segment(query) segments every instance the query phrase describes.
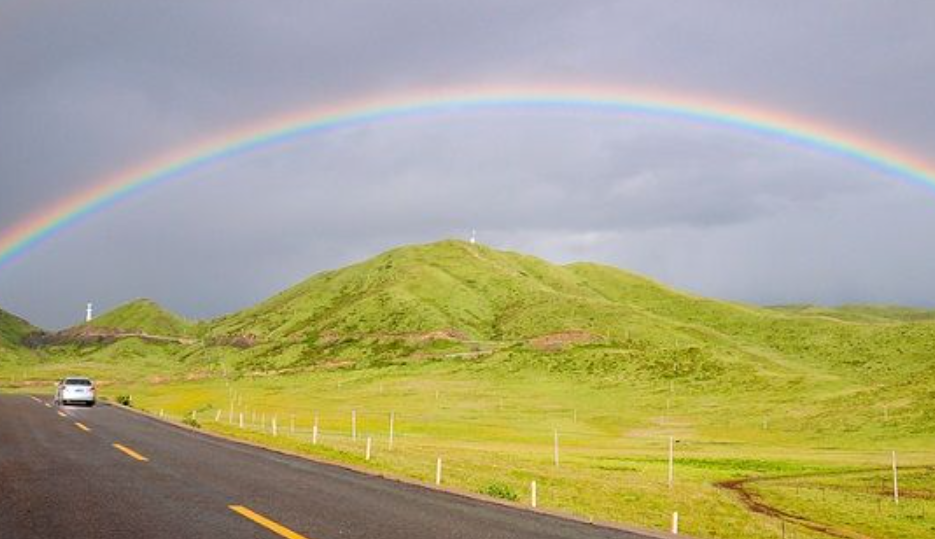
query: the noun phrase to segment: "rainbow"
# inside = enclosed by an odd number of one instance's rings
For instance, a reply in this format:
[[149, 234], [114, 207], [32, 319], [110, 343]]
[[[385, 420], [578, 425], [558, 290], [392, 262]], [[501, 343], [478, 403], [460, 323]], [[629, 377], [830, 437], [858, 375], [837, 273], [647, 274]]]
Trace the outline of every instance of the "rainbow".
[[746, 132], [819, 151], [852, 161], [905, 181], [935, 188], [935, 167], [883, 142], [817, 121], [757, 106], [722, 102], [696, 96], [677, 95], [655, 90], [590, 87], [548, 86], [537, 85], [533, 87], [480, 87], [445, 89], [372, 99], [365, 99], [301, 111], [247, 126], [184, 148], [115, 174], [0, 231], [0, 267], [5, 266], [31, 248], [83, 220], [149, 188], [155, 187], [226, 159], [314, 133], [412, 116], [500, 108], [573, 109], [625, 115], [637, 114], [672, 118]]

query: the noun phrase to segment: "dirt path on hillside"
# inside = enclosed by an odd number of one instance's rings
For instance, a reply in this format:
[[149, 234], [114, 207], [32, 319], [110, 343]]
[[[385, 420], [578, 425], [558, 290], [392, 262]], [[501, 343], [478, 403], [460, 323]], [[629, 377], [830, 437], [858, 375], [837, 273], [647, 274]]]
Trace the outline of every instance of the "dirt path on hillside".
[[[837, 472], [788, 475], [780, 476], [758, 477], [731, 480], [715, 483], [716, 487], [729, 491], [736, 495], [745, 506], [751, 511], [818, 532], [837, 539], [876, 539], [872, 537], [848, 530], [842, 529], [833, 525], [813, 520], [805, 516], [786, 511], [770, 504], [747, 486], [752, 484], [776, 481], [785, 481], [797, 479], [815, 479], [825, 477], [840, 477], [850, 475], [862, 475], [872, 473], [890, 473], [890, 469], [886, 467], [849, 470]], [[900, 469], [902, 470], [933, 469], [933, 466], [913, 466]]]

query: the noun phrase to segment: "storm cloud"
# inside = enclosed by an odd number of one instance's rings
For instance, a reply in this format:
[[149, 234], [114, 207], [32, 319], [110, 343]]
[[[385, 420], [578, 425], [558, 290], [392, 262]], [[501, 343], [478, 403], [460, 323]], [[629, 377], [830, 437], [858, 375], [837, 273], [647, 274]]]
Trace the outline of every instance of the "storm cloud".
[[[287, 144], [230, 159], [131, 198], [57, 235], [0, 272], [0, 306], [52, 328], [80, 320], [86, 300], [105, 308], [136, 297], [148, 296], [190, 317], [208, 317], [245, 307], [314, 273], [356, 261], [400, 244], [467, 236], [476, 228], [481, 242], [561, 261], [594, 260], [641, 272], [695, 293], [755, 303], [874, 302], [935, 306], [935, 193], [847, 160], [760, 136], [673, 119], [569, 109], [513, 108], [429, 115], [361, 125], [303, 137]], [[49, 2], [29, 0], [0, 8], [0, 229], [122, 170], [216, 134], [284, 113], [355, 98], [488, 83], [647, 86], [784, 110], [882, 140], [924, 159], [935, 154], [935, 6], [930, 2], [637, 2], [220, 2]]]

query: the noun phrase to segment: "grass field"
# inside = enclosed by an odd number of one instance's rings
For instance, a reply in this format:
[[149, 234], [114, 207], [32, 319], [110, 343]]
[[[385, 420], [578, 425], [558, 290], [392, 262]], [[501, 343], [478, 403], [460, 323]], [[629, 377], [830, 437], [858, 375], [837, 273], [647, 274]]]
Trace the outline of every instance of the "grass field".
[[[784, 403], [781, 415], [775, 401], [751, 408], [752, 396], [734, 387], [719, 395], [704, 384], [678, 385], [643, 382], [626, 385], [526, 368], [492, 358], [482, 363], [452, 361], [364, 370], [340, 370], [273, 376], [243, 376], [221, 362], [197, 372], [180, 367], [173, 375], [162, 360], [121, 371], [114, 363], [93, 361], [52, 363], [36, 368], [21, 366], [17, 390], [31, 390], [38, 381], [78, 371], [104, 379], [103, 395], [131, 394], [135, 407], [179, 421], [194, 414], [202, 428], [425, 482], [434, 482], [436, 458], [442, 457], [445, 486], [477, 493], [495, 491], [528, 504], [531, 481], [537, 480], [540, 506], [587, 518], [665, 530], [673, 511], [680, 512], [682, 533], [703, 537], [780, 538], [784, 519], [786, 537], [829, 537], [813, 528], [826, 527], [840, 536], [886, 538], [935, 537], [935, 507], [930, 507], [932, 470], [913, 467], [935, 463], [935, 454], [925, 436], [904, 436], [886, 444], [870, 434], [888, 432], [900, 418], [882, 416], [864, 432], [827, 439], [787, 419], [790, 414], [809, 412], [814, 403]], [[783, 518], [750, 512], [737, 493], [716, 485], [725, 481], [763, 477], [772, 479], [752, 482], [746, 487], [759, 500], [794, 517]], [[898, 507], [892, 502], [889, 463], [891, 449], [898, 450], [903, 473], [903, 497]], [[675, 439], [674, 485], [669, 488], [667, 454], [670, 435]], [[394, 447], [388, 448], [390, 414], [394, 414]], [[363, 460], [368, 436], [373, 440], [372, 461]], [[554, 464], [554, 435], [559, 432], [559, 465]], [[318, 418], [319, 445], [312, 445], [312, 428]], [[352, 438], [352, 415], [356, 412], [358, 438]], [[279, 435], [271, 435], [274, 417]]]

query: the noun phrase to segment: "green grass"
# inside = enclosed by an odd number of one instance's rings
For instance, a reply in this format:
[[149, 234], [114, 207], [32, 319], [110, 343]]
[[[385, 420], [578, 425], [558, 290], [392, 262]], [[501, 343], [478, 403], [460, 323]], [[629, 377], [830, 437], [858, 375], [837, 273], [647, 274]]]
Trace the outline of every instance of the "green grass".
[[[250, 309], [195, 326], [148, 328], [154, 332], [182, 332], [197, 339], [191, 344], [155, 344], [127, 338], [111, 345], [65, 345], [25, 352], [15, 360], [0, 362], [0, 382], [20, 390], [37, 390], [60, 376], [85, 373], [99, 380], [105, 396], [131, 394], [135, 406], [182, 420], [194, 411], [202, 428], [414, 480], [433, 481], [436, 457], [443, 457], [446, 486], [528, 503], [530, 481], [538, 481], [540, 505], [580, 516], [665, 529], [672, 511], [680, 511], [684, 533], [711, 538], [778, 538], [781, 520], [751, 512], [736, 494], [718, 486], [723, 481], [768, 477], [748, 484], [750, 494], [793, 516], [786, 524], [789, 537], [825, 537], [815, 526], [881, 539], [935, 537], [933, 516], [925, 510], [929, 493], [925, 468], [907, 469], [906, 503], [887, 513], [885, 489], [870, 487], [894, 449], [906, 467], [933, 465], [935, 420], [935, 323], [926, 311], [873, 306], [763, 308], [696, 297], [614, 268], [591, 264], [554, 265], [531, 257], [453, 241], [397, 249], [345, 269], [320, 274]], [[117, 310], [120, 328], [162, 318], [150, 305]], [[676, 484], [667, 485], [668, 437], [677, 439]], [[388, 419], [392, 412], [398, 421], [395, 447], [388, 450]], [[374, 460], [364, 462], [364, 437], [375, 438]], [[551, 461], [554, 430], [560, 438], [560, 466]], [[311, 445], [311, 428], [317, 415], [323, 443]], [[356, 409], [360, 438], [350, 439], [350, 416]], [[273, 415], [279, 423], [279, 437], [268, 432]], [[244, 412], [248, 428], [238, 427], [240, 412]], [[227, 421], [233, 399], [235, 422]]]
[[21, 343], [23, 338], [37, 330], [31, 324], [21, 318], [4, 311], [0, 309], [0, 361], [4, 360], [4, 356], [10, 357], [22, 351], [18, 349]]

